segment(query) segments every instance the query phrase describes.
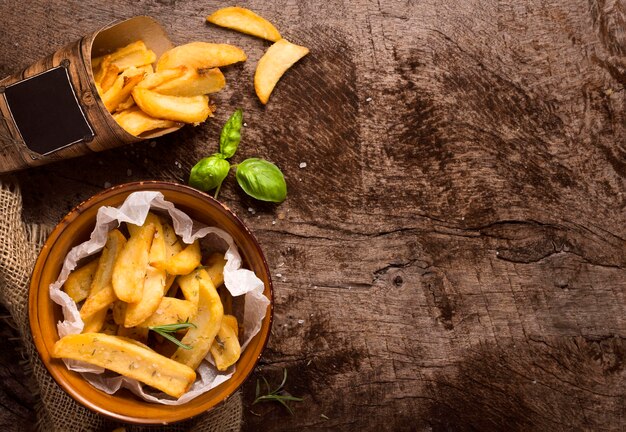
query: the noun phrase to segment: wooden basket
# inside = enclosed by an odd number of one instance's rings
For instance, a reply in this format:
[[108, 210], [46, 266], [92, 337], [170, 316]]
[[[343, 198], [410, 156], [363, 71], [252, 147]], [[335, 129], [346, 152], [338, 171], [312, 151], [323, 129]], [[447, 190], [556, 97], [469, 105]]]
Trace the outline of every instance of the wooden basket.
[[61, 49], [18, 73], [0, 80], [0, 173], [10, 172], [108, 149], [169, 133], [179, 128], [164, 129], [149, 135], [133, 136], [121, 128], [106, 109], [96, 90], [92, 69], [91, 58], [106, 54], [137, 40], [141, 40], [159, 56], [173, 46], [161, 25], [150, 17], [138, 16], [103, 28]]

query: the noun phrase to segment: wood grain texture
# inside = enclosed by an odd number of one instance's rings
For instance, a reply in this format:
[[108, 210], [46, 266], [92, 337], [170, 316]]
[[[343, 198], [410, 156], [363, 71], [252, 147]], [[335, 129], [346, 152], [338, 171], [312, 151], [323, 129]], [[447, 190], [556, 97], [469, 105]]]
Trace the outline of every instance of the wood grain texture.
[[[241, 3], [273, 22], [286, 38], [312, 51], [282, 78], [265, 109], [255, 98], [252, 83], [255, 65], [269, 43], [205, 24], [203, 18], [218, 7], [218, 2], [144, 1], [112, 5], [108, 2], [21, 2], [10, 0], [0, 3], [0, 73], [14, 71], [112, 20], [147, 13], [162, 22], [175, 44], [201, 39], [234, 43], [247, 51], [249, 61], [225, 70], [228, 87], [216, 95], [217, 117], [201, 127], [188, 127], [160, 139], [19, 173], [29, 221], [55, 223], [72, 207], [106, 185], [145, 179], [184, 180], [196, 160], [215, 151], [220, 126], [236, 106], [243, 106], [247, 125], [237, 160], [257, 155], [274, 161], [287, 176], [289, 199], [280, 206], [258, 204], [244, 196], [230, 178], [219, 196], [253, 228], [266, 252], [275, 278], [276, 300], [274, 333], [257, 372], [245, 386], [245, 430], [622, 430], [626, 428], [626, 276], [626, 7], [621, 0], [485, 1], [254, 1]], [[251, 406], [257, 377], [264, 376], [277, 385], [285, 367], [290, 372], [286, 390], [306, 400], [293, 404], [295, 416], [272, 404]]]

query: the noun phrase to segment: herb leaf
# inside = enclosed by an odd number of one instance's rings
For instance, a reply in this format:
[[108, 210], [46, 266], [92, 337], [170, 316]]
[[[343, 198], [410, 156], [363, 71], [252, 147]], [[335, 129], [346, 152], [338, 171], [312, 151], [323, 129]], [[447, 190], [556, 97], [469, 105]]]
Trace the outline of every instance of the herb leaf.
[[217, 188], [215, 195], [216, 198], [223, 181], [226, 177], [230, 169], [230, 163], [220, 154], [214, 154], [206, 158], [201, 159], [191, 170], [189, 180], [189, 185], [205, 192]]
[[289, 394], [283, 389], [287, 379], [287, 369], [284, 369], [283, 378], [282, 382], [276, 389], [272, 391], [268, 382], [263, 376], [261, 377], [265, 383], [267, 390], [267, 395], [260, 395], [260, 382], [257, 378], [255, 399], [252, 405], [261, 402], [277, 402], [284, 406], [292, 416], [293, 412], [291, 408], [287, 403], [287, 401], [295, 401], [299, 402], [304, 400]]
[[279, 203], [285, 200], [287, 192], [287, 186], [283, 175], [279, 168], [274, 164], [263, 159], [255, 158], [250, 158], [237, 165], [236, 178], [238, 183], [246, 193], [254, 198], [259, 200]]
[[220, 153], [227, 159], [232, 157], [237, 150], [241, 139], [241, 129], [243, 121], [243, 114], [242, 109], [237, 109], [230, 117], [225, 124], [222, 129], [220, 137]]
[[166, 339], [182, 348], [188, 350], [192, 349], [192, 347], [188, 345], [184, 344], [173, 336], [172, 334], [179, 330], [187, 328], [192, 327], [196, 328], [196, 325], [192, 323], [185, 321], [187, 322], [161, 325], [157, 326], [149, 326], [148, 328], [153, 331], [160, 335]]

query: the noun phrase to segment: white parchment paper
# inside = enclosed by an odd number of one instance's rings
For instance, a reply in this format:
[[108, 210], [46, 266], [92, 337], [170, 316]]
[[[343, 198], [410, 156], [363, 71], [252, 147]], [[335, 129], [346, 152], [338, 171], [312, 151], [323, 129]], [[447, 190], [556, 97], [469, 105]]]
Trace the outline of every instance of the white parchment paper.
[[[66, 257], [58, 279], [49, 288], [51, 300], [62, 307], [64, 320], [57, 323], [59, 337], [82, 332], [84, 325], [76, 304], [61, 288], [71, 271], [75, 269], [80, 260], [101, 251], [106, 243], [108, 232], [126, 222], [142, 226], [149, 211], [154, 210], [168, 213], [172, 220], [175, 232], [182, 238], [183, 242], [189, 244], [196, 240], [209, 236], [215, 236], [225, 242], [227, 249], [225, 253], [224, 284], [233, 297], [245, 295], [244, 310], [242, 351], [259, 331], [270, 301], [263, 293], [264, 284], [252, 271], [241, 268], [242, 260], [234, 241], [228, 233], [218, 228], [203, 225], [193, 220], [183, 212], [175, 208], [173, 203], [166, 201], [162, 193], [153, 191], [132, 192], [120, 207], [102, 207], [98, 210], [95, 227], [89, 240], [71, 249]], [[150, 392], [138, 381], [122, 376], [112, 376], [102, 368], [85, 363], [71, 360], [64, 360], [69, 369], [81, 373], [85, 379], [95, 387], [109, 394], [115, 393], [121, 388], [126, 388], [146, 401], [171, 405], [183, 404], [219, 385], [230, 378], [235, 370], [235, 364], [225, 372], [219, 372], [206, 357], [196, 371], [197, 378], [189, 391], [176, 400], [160, 392]]]

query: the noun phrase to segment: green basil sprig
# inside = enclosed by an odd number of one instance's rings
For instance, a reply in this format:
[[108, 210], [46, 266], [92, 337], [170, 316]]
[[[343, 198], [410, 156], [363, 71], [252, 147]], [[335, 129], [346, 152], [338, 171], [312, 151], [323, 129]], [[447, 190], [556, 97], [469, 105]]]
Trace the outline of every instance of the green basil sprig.
[[279, 203], [285, 200], [287, 192], [287, 186], [283, 174], [277, 166], [272, 163], [262, 159], [256, 158], [250, 158], [237, 165], [236, 178], [238, 183], [246, 193], [254, 198], [259, 200]]
[[242, 109], [237, 109], [229, 118], [223, 127], [220, 136], [220, 153], [227, 159], [233, 157], [237, 150], [241, 139], [241, 129], [243, 121], [243, 114]]
[[[193, 187], [206, 192], [216, 188], [214, 197], [217, 198], [222, 183], [227, 176], [232, 165], [226, 159], [233, 157], [237, 150], [241, 139], [241, 128], [243, 124], [243, 113], [241, 109], [237, 109], [229, 118], [223, 127], [220, 135], [219, 152], [202, 159], [191, 169], [189, 183]], [[258, 200], [280, 203], [286, 199], [287, 187], [283, 174], [277, 166], [272, 163], [260, 158], [250, 158], [237, 165], [236, 176], [237, 182], [247, 194]]]

